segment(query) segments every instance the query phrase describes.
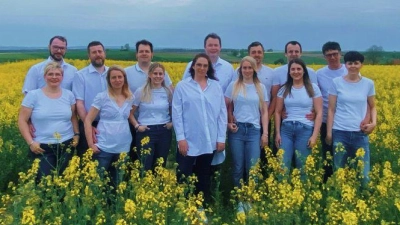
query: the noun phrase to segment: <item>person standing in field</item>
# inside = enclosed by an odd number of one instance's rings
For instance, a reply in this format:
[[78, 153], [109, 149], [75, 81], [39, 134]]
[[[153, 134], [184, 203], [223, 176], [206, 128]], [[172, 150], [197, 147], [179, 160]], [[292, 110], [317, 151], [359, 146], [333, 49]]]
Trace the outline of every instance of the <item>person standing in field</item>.
[[[80, 143], [77, 147], [78, 155], [80, 156], [84, 154], [89, 147], [86, 138], [85, 134], [84, 121], [97, 94], [106, 90], [107, 90], [107, 82], [106, 78], [108, 67], [104, 65], [106, 57], [103, 44], [98, 41], [92, 41], [87, 45], [88, 56], [90, 61], [90, 65], [78, 71], [74, 79], [73, 86], [73, 92], [75, 96], [76, 100], [76, 105], [79, 118]], [[91, 126], [92, 130], [92, 138], [94, 143], [98, 143], [97, 142], [96, 134], [98, 133], [96, 128], [100, 117], [96, 117], [93, 121]]]
[[[287, 82], [288, 76], [288, 64], [287, 64], [281, 66], [274, 69], [274, 78], [271, 90], [271, 102], [269, 108], [269, 113], [274, 113], [275, 109], [276, 102], [278, 90]], [[296, 41], [288, 41], [285, 46], [285, 55], [289, 64], [290, 60], [301, 58], [302, 52], [302, 47], [300, 43]], [[318, 84], [317, 79], [315, 71], [307, 66], [307, 70], [311, 83]], [[313, 120], [316, 115], [311, 112], [305, 115], [307, 119]], [[287, 115], [284, 109], [282, 116], [284, 119]], [[274, 153], [277, 151], [277, 147], [273, 146]], [[274, 138], [274, 140], [276, 136], [276, 132]]]
[[30, 68], [27, 74], [23, 85], [22, 92], [26, 95], [29, 91], [38, 89], [44, 87], [46, 84], [45, 80], [43, 76], [45, 67], [51, 62], [55, 62], [61, 65], [64, 72], [63, 74], [63, 78], [61, 83], [61, 87], [68, 90], [72, 91], [72, 83], [77, 70], [73, 65], [69, 64], [64, 61], [64, 57], [67, 51], [67, 39], [62, 36], [55, 36], [50, 39], [48, 47], [49, 51], [49, 55], [48, 59], [44, 61], [34, 65]]
[[[317, 85], [311, 82], [306, 65], [301, 59], [296, 58], [288, 62], [288, 66], [289, 70], [287, 76], [287, 81], [279, 90], [277, 96], [275, 112], [275, 128], [276, 134], [275, 141], [276, 146], [284, 150], [283, 159], [283, 163], [289, 174], [293, 157], [295, 157], [295, 164], [297, 168], [301, 170], [301, 175], [304, 180], [305, 174], [304, 167], [307, 156], [311, 154], [312, 147], [316, 145], [322, 120], [322, 98], [321, 93]], [[307, 119], [305, 115], [314, 109], [315, 115], [315, 121]], [[282, 113], [284, 107], [288, 116], [282, 120]]]
[[[136, 145], [145, 170], [153, 170], [157, 165], [157, 158], [163, 158], [163, 165], [165, 167], [172, 140], [172, 130], [171, 109], [172, 93], [165, 83], [165, 69], [163, 65], [159, 63], [152, 63], [149, 69], [147, 81], [145, 85], [137, 89], [134, 94], [135, 98], [133, 105], [132, 113], [139, 112], [138, 119], [132, 116], [131, 121], [136, 131]], [[150, 141], [142, 146], [141, 142], [145, 137], [149, 137]], [[145, 153], [146, 149], [151, 151], [149, 153]]]
[[[260, 157], [260, 146], [265, 147], [268, 143], [268, 107], [269, 95], [266, 89], [257, 76], [257, 64], [255, 59], [249, 56], [245, 56], [241, 61], [238, 71], [239, 75], [238, 79], [229, 85], [225, 93], [225, 101], [232, 106], [228, 106], [228, 114], [234, 114], [235, 122], [228, 122], [228, 137], [232, 159], [232, 168], [234, 187], [241, 187], [240, 179], [243, 179], [243, 182], [248, 183], [250, 169], [256, 164]], [[242, 211], [240, 203], [238, 210]], [[263, 129], [262, 136], [260, 129]]]
[[[35, 158], [40, 159], [39, 168], [36, 181], [39, 182], [42, 177], [52, 174], [55, 169], [60, 176], [67, 166], [72, 154], [70, 147], [75, 147], [79, 141], [79, 132], [77, 118], [75, 112], [75, 97], [71, 91], [61, 87], [63, 76], [63, 70], [61, 65], [56, 62], [51, 62], [44, 67], [44, 73], [43, 77], [45, 82], [45, 86], [41, 88], [29, 91], [23, 99], [19, 114], [18, 121], [19, 129]], [[35, 136], [32, 136], [29, 127], [30, 121], [36, 129]]]
[[[125, 69], [127, 76], [129, 87], [132, 93], [135, 93], [137, 89], [145, 85], [148, 79], [148, 75], [149, 69], [151, 65], [154, 54], [153, 49], [153, 45], [150, 41], [146, 40], [141, 40], [136, 43], [136, 56], [137, 62], [136, 64], [126, 68]], [[137, 153], [132, 150], [136, 145], [136, 134], [135, 127], [130, 122], [130, 130], [132, 138], [130, 156], [133, 162], [134, 161], [139, 158], [138, 157]], [[171, 92], [173, 89], [173, 85], [171, 80], [167, 72], [165, 72], [165, 76], [164, 81], [166, 86], [170, 88]], [[134, 115], [137, 120], [138, 118], [138, 111], [136, 111], [135, 115]]]
[[[205, 53], [210, 59], [213, 65], [211, 65], [215, 72], [215, 77], [221, 87], [223, 92], [225, 92], [227, 87], [237, 76], [232, 65], [228, 62], [220, 58], [220, 54], [222, 46], [221, 39], [218, 35], [214, 33], [210, 33], [205, 37], [204, 42], [204, 47]], [[212, 163], [214, 165], [213, 170], [218, 171], [219, 169], [218, 165], [222, 163], [225, 159], [225, 151], [222, 151], [215, 154]], [[192, 62], [189, 62], [187, 66], [183, 75], [182, 80], [187, 79], [185, 78], [191, 77], [190, 69], [192, 68]]]
[[[369, 181], [370, 161], [370, 154], [368, 133], [373, 131], [377, 122], [377, 112], [375, 104], [375, 88], [374, 83], [371, 79], [361, 76], [360, 71], [363, 65], [364, 60], [364, 56], [360, 53], [356, 51], [348, 51], [344, 57], [345, 65], [348, 72], [345, 76], [341, 76], [333, 79], [333, 83], [329, 91], [329, 98], [326, 141], [328, 145], [332, 144], [334, 152], [333, 158], [334, 160], [334, 169], [336, 170], [343, 167], [348, 164], [348, 160], [357, 157], [361, 158], [364, 163], [362, 172], [364, 185]], [[361, 124], [367, 114], [368, 106], [370, 109], [370, 122], [365, 124]], [[362, 147], [363, 152], [356, 152]]]
[[[128, 118], [134, 117], [131, 113], [134, 97], [129, 89], [127, 81], [127, 77], [124, 69], [118, 66], [112, 66], [107, 71], [106, 79], [107, 81], [107, 88], [105, 91], [98, 93], [92, 102], [91, 107], [86, 116], [84, 121], [86, 138], [88, 145], [93, 151], [93, 159], [98, 160], [98, 169], [102, 175], [102, 168], [109, 173], [114, 186], [117, 186], [119, 182], [118, 177], [118, 167], [111, 164], [118, 161], [121, 153], [125, 152], [129, 152], [130, 145], [132, 140], [129, 130]], [[95, 119], [98, 119], [97, 132], [96, 134], [93, 133], [92, 124]], [[96, 136], [96, 141], [93, 140], [93, 136]]]
[[[327, 145], [325, 141], [327, 130], [326, 124], [328, 111], [328, 92], [332, 84], [332, 81], [334, 78], [343, 76], [347, 74], [347, 70], [345, 66], [340, 62], [341, 56], [341, 48], [338, 42], [326, 42], [322, 47], [322, 52], [328, 65], [316, 71], [317, 77], [318, 85], [321, 91], [323, 100], [323, 116], [321, 128], [320, 132], [320, 136], [322, 147], [322, 152], [323, 160], [326, 160], [326, 156], [328, 152], [333, 157], [333, 150], [331, 145]], [[324, 168], [325, 171], [324, 176], [324, 183], [333, 174], [333, 170], [331, 165], [325, 165]]]
[[[263, 65], [264, 53], [264, 47], [260, 42], [256, 41], [251, 43], [248, 47], [248, 55], [252, 57], [256, 60], [257, 72], [256, 70], [258, 80], [264, 85], [270, 99], [268, 99], [268, 104], [271, 100], [271, 93], [274, 73], [273, 69], [267, 66]], [[264, 147], [261, 147], [260, 150], [261, 151], [260, 156], [262, 164], [266, 164], [266, 156], [265, 152]], [[272, 118], [273, 112], [270, 104], [269, 103], [268, 112], [268, 119]], [[231, 123], [235, 122], [235, 117], [231, 118], [228, 113], [228, 122]], [[271, 127], [269, 122], [268, 127], [267, 137], [269, 142], [270, 136], [270, 129]], [[263, 135], [264, 129], [261, 123], [261, 135]], [[239, 68], [235, 71], [238, 77], [239, 75]], [[230, 110], [228, 107], [228, 111]]]
[[178, 149], [176, 159], [178, 164], [177, 173], [178, 180], [182, 181], [190, 176], [194, 173], [197, 177], [198, 181], [196, 184], [196, 193], [203, 192], [206, 201], [210, 199], [211, 165], [214, 153], [224, 151], [227, 126], [227, 112], [223, 92], [215, 77], [211, 60], [207, 54], [201, 53], [196, 55], [191, 64], [190, 71], [191, 76], [183, 80], [178, 83], [174, 92], [172, 103], [172, 119], [178, 145]]

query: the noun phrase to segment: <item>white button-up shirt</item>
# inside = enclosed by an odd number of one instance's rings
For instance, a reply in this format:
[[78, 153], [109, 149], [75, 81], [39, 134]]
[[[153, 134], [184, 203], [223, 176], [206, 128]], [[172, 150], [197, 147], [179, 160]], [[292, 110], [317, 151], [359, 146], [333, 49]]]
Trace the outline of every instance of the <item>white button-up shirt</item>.
[[[233, 66], [228, 62], [220, 58], [219, 57], [216, 63], [212, 65], [215, 71], [215, 76], [218, 80], [218, 82], [220, 85], [224, 93], [226, 89], [231, 82], [235, 79], [236, 75]], [[185, 70], [182, 80], [188, 77], [191, 77], [190, 72], [189, 72], [192, 62], [193, 61], [189, 62]]]
[[[125, 68], [125, 71], [127, 75], [127, 79], [129, 87], [132, 93], [135, 93], [138, 88], [142, 87], [146, 83], [148, 76], [140, 67], [137, 63], [135, 65]], [[170, 87], [172, 84], [171, 80], [167, 72], [165, 72], [164, 80], [167, 87]]]
[[199, 84], [190, 77], [178, 83], [174, 93], [172, 105], [172, 117], [177, 141], [184, 140], [188, 141], [188, 156], [195, 156], [212, 153], [216, 148], [217, 142], [225, 143], [227, 124], [227, 112], [225, 104], [223, 92], [217, 81], [209, 79], [207, 81], [207, 86], [203, 91]]
[[98, 72], [92, 64], [78, 71], [75, 77], [72, 90], [74, 94], [76, 99], [84, 101], [84, 105], [87, 113], [89, 111], [94, 99], [98, 93], [102, 92], [107, 90], [107, 83], [106, 78], [108, 67], [105, 67], [105, 71], [101, 74]]
[[[50, 56], [48, 59], [44, 61], [34, 65], [30, 68], [25, 78], [22, 91], [25, 94], [30, 91], [44, 87], [46, 84], [44, 78], [44, 70], [48, 63], [53, 62], [52, 58]], [[63, 60], [62, 59], [61, 64], [62, 68], [64, 72], [63, 73], [63, 79], [61, 83], [61, 87], [68, 90], [72, 91], [72, 85], [74, 77], [77, 71], [76, 67], [72, 66], [72, 65], [67, 63]]]

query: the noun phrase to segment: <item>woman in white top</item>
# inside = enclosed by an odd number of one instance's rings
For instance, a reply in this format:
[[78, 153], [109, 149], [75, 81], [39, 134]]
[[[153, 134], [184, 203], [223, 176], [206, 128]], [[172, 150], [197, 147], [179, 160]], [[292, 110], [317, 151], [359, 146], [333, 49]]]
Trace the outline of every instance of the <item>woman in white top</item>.
[[[136, 146], [139, 154], [139, 158], [142, 162], [145, 170], [149, 170], [154, 169], [158, 158], [163, 158], [163, 166], [165, 166], [172, 139], [171, 103], [172, 99], [172, 92], [165, 84], [165, 69], [163, 65], [159, 63], [152, 63], [149, 68], [147, 81], [144, 86], [136, 90], [134, 94], [135, 98], [132, 111], [133, 115], [137, 109], [139, 113], [138, 120], [131, 116], [131, 122], [134, 126], [136, 130]], [[141, 140], [146, 137], [149, 137], [149, 142], [142, 145]], [[150, 149], [150, 153], [145, 153], [143, 152]]]
[[[75, 98], [71, 91], [61, 88], [60, 85], [63, 79], [63, 69], [57, 62], [51, 62], [44, 68], [44, 79], [46, 84], [43, 88], [30, 91], [26, 95], [22, 103], [19, 115], [18, 123], [21, 134], [29, 146], [31, 152], [35, 154], [34, 157], [40, 159], [39, 170], [37, 178], [37, 183], [44, 176], [50, 175], [54, 169], [60, 175], [66, 167], [72, 155], [72, 151], [67, 151], [69, 147], [74, 147], [78, 144], [79, 138], [77, 118], [75, 112]], [[29, 119], [35, 128], [35, 137], [32, 136], [29, 130]]]
[[[348, 163], [348, 159], [354, 158], [358, 149], [362, 148], [365, 152], [361, 157], [364, 163], [363, 168], [363, 181], [365, 185], [369, 179], [368, 174], [370, 170], [370, 154], [368, 133], [372, 132], [376, 125], [377, 117], [377, 113], [375, 103], [375, 88], [372, 80], [360, 75], [360, 71], [363, 65], [364, 57], [361, 53], [354, 51], [348, 51], [344, 57], [345, 65], [348, 72], [345, 76], [334, 78], [333, 83], [329, 92], [329, 99], [327, 125], [327, 131], [326, 140], [327, 144], [333, 144], [334, 158], [334, 169], [342, 168]], [[364, 124], [362, 122], [368, 111], [368, 106], [370, 109], [370, 114], [371, 122]]]
[[[311, 149], [316, 143], [322, 121], [322, 96], [320, 90], [316, 84], [311, 83], [305, 63], [300, 59], [292, 59], [288, 65], [288, 69], [287, 82], [282, 86], [278, 92], [275, 112], [276, 146], [284, 150], [283, 163], [289, 173], [293, 157], [295, 153], [295, 163], [297, 168], [301, 169], [302, 176], [304, 179], [304, 167], [307, 156], [311, 153]], [[306, 116], [313, 108], [315, 112], [315, 121], [308, 120]], [[288, 116], [281, 122], [281, 115], [284, 107]]]
[[[134, 98], [128, 87], [125, 70], [118, 66], [111, 66], [107, 72], [106, 78], [108, 86], [107, 90], [98, 94], [95, 98], [91, 107], [84, 121], [85, 133], [89, 147], [94, 151], [93, 159], [98, 160], [98, 168], [108, 171], [114, 183], [118, 184], [116, 167], [111, 164], [117, 161], [121, 153], [125, 152], [128, 153], [132, 139], [129, 128], [129, 123], [128, 119], [131, 115], [131, 111]], [[94, 144], [92, 136], [92, 123], [99, 113], [100, 120], [97, 127], [98, 133], [96, 136], [98, 141]]]
[[[249, 56], [245, 56], [241, 61], [238, 71], [239, 78], [229, 85], [225, 93], [225, 98], [228, 105], [228, 110], [229, 118], [235, 117], [236, 124], [232, 122], [228, 123], [228, 137], [230, 148], [232, 154], [233, 172], [233, 178], [235, 187], [240, 187], [240, 180], [243, 179], [245, 183], [248, 179], [250, 170], [260, 158], [260, 146], [265, 147], [268, 143], [268, 102], [269, 96], [264, 85], [260, 81], [257, 76], [257, 68], [255, 59]], [[262, 123], [263, 133], [261, 136], [261, 125]]]
[[196, 192], [203, 192], [206, 200], [210, 199], [210, 187], [211, 165], [214, 152], [223, 152], [225, 145], [227, 122], [227, 113], [223, 94], [222, 90], [215, 77], [215, 73], [210, 59], [208, 55], [202, 53], [195, 56], [190, 67], [190, 72], [191, 76], [179, 82], [175, 89], [172, 104], [172, 118], [178, 144], [177, 160], [178, 164], [177, 172], [178, 180], [182, 181], [190, 176], [194, 173], [198, 179], [196, 186]]

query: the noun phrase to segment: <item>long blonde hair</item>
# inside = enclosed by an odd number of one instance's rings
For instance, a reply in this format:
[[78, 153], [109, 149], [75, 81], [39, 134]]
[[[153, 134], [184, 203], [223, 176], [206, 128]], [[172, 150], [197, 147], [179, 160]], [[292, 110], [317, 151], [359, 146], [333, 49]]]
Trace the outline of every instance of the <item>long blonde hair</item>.
[[261, 83], [257, 76], [257, 70], [256, 61], [253, 57], [247, 56], [241, 60], [240, 66], [238, 69], [238, 73], [239, 77], [238, 78], [235, 82], [233, 86], [233, 99], [236, 99], [239, 93], [242, 92], [244, 97], [246, 97], [246, 89], [242, 72], [242, 66], [245, 61], [249, 62], [254, 71], [253, 76], [253, 82], [255, 86], [259, 99], [259, 106], [261, 110], [264, 100], [264, 95], [262, 90]]
[[121, 67], [116, 65], [113, 65], [108, 69], [106, 78], [108, 86], [108, 92], [111, 97], [114, 98], [116, 97], [112, 87], [111, 84], [110, 78], [112, 70], [113, 71], [119, 71], [123, 74], [124, 78], [124, 83], [122, 89], [122, 95], [127, 99], [131, 99], [133, 95], [130, 90], [129, 87], [127, 77], [125, 70]]
[[152, 98], [152, 88], [151, 79], [149, 75], [153, 73], [156, 68], [161, 68], [164, 74], [164, 79], [161, 85], [165, 90], [167, 92], [168, 98], [168, 102], [171, 103], [172, 99], [172, 93], [170, 89], [165, 85], [165, 75], [166, 77], [165, 71], [165, 67], [160, 63], [155, 62], [150, 65], [148, 73], [147, 81], [142, 90], [141, 101], [144, 102], [151, 102]]

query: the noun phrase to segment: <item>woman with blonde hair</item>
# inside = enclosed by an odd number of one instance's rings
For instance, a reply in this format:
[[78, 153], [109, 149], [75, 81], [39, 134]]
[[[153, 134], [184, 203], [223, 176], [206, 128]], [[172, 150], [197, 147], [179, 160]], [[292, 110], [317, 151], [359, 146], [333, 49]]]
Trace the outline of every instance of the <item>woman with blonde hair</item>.
[[[145, 170], [150, 170], [155, 168], [157, 159], [162, 157], [163, 161], [163, 166], [165, 166], [172, 139], [171, 103], [172, 99], [172, 92], [165, 84], [165, 69], [163, 65], [159, 63], [152, 63], [149, 68], [149, 71], [147, 81], [145, 85], [135, 91], [135, 99], [133, 103], [133, 107], [132, 114], [138, 109], [138, 116], [137, 120], [132, 115], [131, 121], [136, 130], [136, 146], [139, 153], [139, 159], [143, 160]], [[141, 141], [145, 137], [149, 137], [149, 142], [142, 145]], [[146, 154], [142, 151], [150, 149], [150, 153]]]
[[[62, 174], [68, 163], [73, 153], [67, 151], [68, 148], [77, 146], [79, 139], [79, 131], [77, 118], [75, 113], [76, 105], [75, 97], [72, 92], [61, 87], [61, 83], [63, 79], [63, 69], [57, 62], [51, 62], [44, 68], [44, 78], [46, 85], [42, 88], [29, 91], [23, 100], [21, 106], [18, 120], [18, 124], [21, 134], [29, 146], [32, 153], [34, 153], [34, 158], [40, 158], [39, 170], [37, 180], [38, 182], [44, 176], [50, 175], [52, 170], [56, 170], [58, 175]], [[32, 136], [29, 130], [29, 119], [35, 128], [35, 137]]]
[[[114, 183], [118, 184], [116, 167], [112, 166], [112, 163], [117, 161], [121, 153], [125, 152], [129, 152], [132, 139], [129, 128], [128, 118], [132, 116], [131, 111], [134, 97], [130, 91], [128, 85], [125, 70], [118, 66], [111, 66], [107, 72], [106, 78], [108, 86], [106, 91], [98, 93], [87, 115], [84, 122], [86, 138], [87, 138], [88, 146], [94, 151], [93, 159], [98, 160], [98, 168], [108, 171]], [[99, 122], [97, 127], [98, 133], [96, 136], [98, 141], [94, 144], [92, 136], [92, 127], [91, 125], [94, 120], [99, 116]]]
[[[264, 85], [260, 81], [257, 76], [257, 72], [256, 60], [250, 56], [246, 56], [241, 61], [238, 71], [238, 79], [229, 85], [225, 93], [225, 100], [227, 104], [229, 121], [228, 126], [228, 138], [233, 160], [233, 178], [235, 187], [240, 187], [240, 179], [248, 180], [250, 170], [260, 158], [260, 146], [265, 147], [268, 143], [268, 104], [269, 96]], [[261, 126], [263, 130], [263, 134], [261, 136]], [[232, 118], [236, 118], [234, 122]]]

